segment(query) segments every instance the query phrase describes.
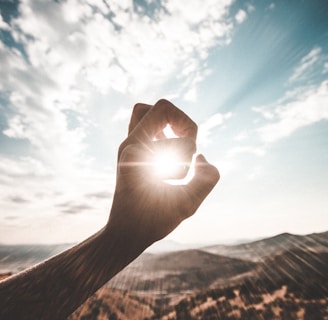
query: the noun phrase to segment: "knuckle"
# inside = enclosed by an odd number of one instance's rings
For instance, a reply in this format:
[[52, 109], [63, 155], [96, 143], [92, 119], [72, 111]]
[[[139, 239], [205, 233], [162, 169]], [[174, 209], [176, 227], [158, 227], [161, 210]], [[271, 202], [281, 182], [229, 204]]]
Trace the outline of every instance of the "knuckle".
[[136, 114], [136, 115], [142, 112], [143, 112], [143, 111], [145, 107], [145, 105], [141, 103], [136, 103], [133, 108], [132, 114]]
[[220, 174], [219, 170], [215, 167], [216, 166], [210, 165], [208, 171], [208, 175], [211, 179], [214, 185], [220, 180]]
[[194, 136], [196, 137], [198, 132], [198, 126], [192, 119], [191, 122], [191, 130]]
[[119, 162], [124, 163], [132, 161], [135, 157], [135, 153], [136, 149], [134, 145], [124, 145], [121, 150]]
[[172, 104], [167, 100], [162, 98], [158, 100], [155, 105], [159, 105], [157, 106], [162, 105], [160, 106], [170, 104]]
[[138, 110], [142, 107], [142, 103], [136, 103], [133, 108], [133, 111], [137, 111]]

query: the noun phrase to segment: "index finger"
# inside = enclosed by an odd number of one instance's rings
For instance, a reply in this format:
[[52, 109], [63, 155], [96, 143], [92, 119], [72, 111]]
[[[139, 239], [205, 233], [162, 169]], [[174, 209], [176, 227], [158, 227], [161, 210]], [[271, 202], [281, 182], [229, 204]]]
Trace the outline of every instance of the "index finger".
[[160, 132], [169, 124], [176, 135], [180, 137], [186, 137], [191, 139], [195, 141], [197, 134], [197, 126], [195, 122], [190, 118], [182, 111], [175, 106], [170, 102], [164, 99], [161, 99], [149, 110], [139, 123], [130, 134], [128, 141], [135, 143], [135, 142], [142, 143], [152, 141], [156, 136]]
[[130, 135], [130, 134], [138, 124], [143, 117], [147, 114], [147, 112], [151, 110], [152, 105], [149, 105], [141, 103], [137, 103], [134, 107], [131, 117], [128, 130], [128, 135]]

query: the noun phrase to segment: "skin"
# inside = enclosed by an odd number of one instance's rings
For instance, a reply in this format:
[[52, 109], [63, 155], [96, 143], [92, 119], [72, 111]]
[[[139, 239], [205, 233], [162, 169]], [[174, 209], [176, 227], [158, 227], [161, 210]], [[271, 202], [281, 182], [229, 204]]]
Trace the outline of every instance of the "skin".
[[[171, 185], [164, 182], [162, 178], [152, 174], [147, 161], [157, 149], [169, 144], [178, 150], [186, 162], [196, 150], [197, 125], [185, 114], [167, 100], [159, 100], [154, 106], [139, 104], [135, 105], [131, 117], [128, 136], [120, 146], [118, 152], [116, 188], [109, 218], [105, 227], [80, 244], [34, 267], [0, 282], [0, 319], [6, 320], [31, 319], [65, 319], [91, 295], [137, 257], [149, 246], [169, 234], [185, 219], [192, 215], [219, 180], [219, 171], [201, 155], [196, 156], [195, 173], [191, 181], [184, 185]], [[179, 138], [167, 140], [162, 131], [168, 123]], [[183, 168], [174, 178], [181, 178], [185, 173]]]

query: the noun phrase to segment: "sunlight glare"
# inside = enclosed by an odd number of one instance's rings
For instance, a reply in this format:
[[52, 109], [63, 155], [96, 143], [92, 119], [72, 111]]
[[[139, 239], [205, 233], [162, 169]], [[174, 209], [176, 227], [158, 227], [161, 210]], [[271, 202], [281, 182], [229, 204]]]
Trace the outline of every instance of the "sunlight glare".
[[166, 138], [170, 139], [171, 138], [178, 138], [178, 137], [174, 132], [172, 128], [168, 123], [167, 125], [163, 130], [163, 132], [166, 137]]
[[[165, 182], [169, 184], [176, 185], [186, 184], [190, 181], [194, 174], [194, 169], [193, 167], [194, 161], [188, 162], [182, 160], [177, 151], [176, 151], [171, 148], [166, 148], [155, 154], [151, 161], [152, 163], [154, 174]], [[179, 138], [174, 132], [170, 124], [167, 124], [162, 132], [166, 139], [170, 139]], [[181, 176], [181, 172], [185, 172], [185, 177], [181, 178], [174, 178], [177, 176]], [[153, 139], [156, 141], [157, 139]]]
[[155, 173], [160, 176], [162, 177], [173, 176], [178, 173], [180, 168], [182, 164], [178, 156], [175, 152], [171, 151], [170, 152], [166, 151], [167, 152], [161, 152], [157, 154], [156, 155], [154, 159], [154, 165]]

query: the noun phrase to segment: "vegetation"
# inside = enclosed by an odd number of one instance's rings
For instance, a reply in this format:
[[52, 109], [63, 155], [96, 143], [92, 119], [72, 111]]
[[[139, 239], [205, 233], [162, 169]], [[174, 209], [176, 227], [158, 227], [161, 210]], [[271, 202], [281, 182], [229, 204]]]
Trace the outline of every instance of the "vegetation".
[[[254, 319], [273, 320], [295, 319], [302, 320], [328, 320], [328, 232], [301, 237], [285, 234], [273, 238], [231, 248], [230, 257], [227, 250], [227, 257], [213, 251], [218, 249], [223, 250], [222, 246], [212, 249], [212, 253], [200, 250], [191, 250], [155, 255], [147, 254], [142, 256], [91, 297], [70, 316], [68, 320], [86, 319], [103, 320], [226, 320], [250, 320]], [[16, 254], [11, 256], [11, 260], [6, 257], [8, 248], [0, 250], [3, 254], [2, 261], [13, 262], [12, 266], [19, 266], [20, 257], [31, 259], [20, 246]], [[44, 253], [45, 249], [36, 248], [37, 257]], [[11, 273], [3, 273], [2, 278], [9, 277]], [[270, 252], [265, 256], [263, 252]]]

